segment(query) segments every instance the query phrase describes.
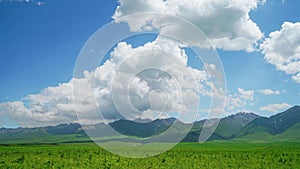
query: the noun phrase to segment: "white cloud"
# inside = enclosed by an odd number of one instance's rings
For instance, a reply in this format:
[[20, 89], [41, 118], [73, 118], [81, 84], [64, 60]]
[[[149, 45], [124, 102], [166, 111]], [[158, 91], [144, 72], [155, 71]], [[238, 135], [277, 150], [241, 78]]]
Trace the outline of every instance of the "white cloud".
[[45, 2], [40, 1], [36, 2], [37, 7], [38, 6], [41, 6], [45, 4], [43, 3]]
[[276, 91], [269, 89], [261, 89], [263, 90], [258, 90], [258, 92], [264, 95], [280, 95], [281, 92], [278, 90], [274, 90]]
[[49, 87], [43, 90], [38, 94], [30, 95], [19, 101], [12, 102], [0, 103], [0, 114], [4, 114], [5, 116], [9, 117], [19, 123], [20, 126], [30, 126], [51, 125], [63, 123], [76, 122], [76, 115], [74, 111], [74, 106], [72, 102], [72, 88], [71, 83], [65, 83], [55, 87]]
[[227, 115], [232, 114], [238, 112], [243, 112], [247, 111], [244, 109], [248, 106], [252, 106], [254, 105], [253, 100], [254, 102], [254, 90], [247, 90], [240, 88], [236, 89], [238, 90], [237, 93], [232, 94], [228, 94], [226, 100], [227, 98], [226, 107], [225, 105], [226, 113]]
[[240, 98], [252, 101], [254, 100], [254, 90], [245, 90], [241, 88], [238, 88], [238, 92], [240, 96]]
[[298, 83], [300, 83], [300, 72], [297, 73], [297, 74], [292, 77], [292, 79]]
[[31, 3], [32, 4], [33, 3], [37, 5], [37, 6], [41, 6], [45, 4], [44, 3], [43, 1], [29, 0], [0, 0], [0, 2], [20, 2]]
[[282, 103], [280, 104], [271, 104], [264, 106], [260, 108], [261, 111], [265, 111], [275, 113], [279, 113], [279, 111], [283, 111], [281, 110], [289, 108], [292, 106], [286, 103]]
[[26, 2], [26, 3], [30, 2], [34, 2], [34, 0], [0, 0], [0, 2], [6, 2], [4, 1], [9, 2]]
[[283, 71], [287, 74], [292, 75], [292, 78], [295, 82], [300, 83], [300, 74], [299, 76], [300, 70], [300, 22], [293, 23], [287, 22], [283, 22], [281, 30], [270, 33], [269, 38], [266, 38], [264, 42], [260, 46], [264, 55], [265, 60], [269, 63], [275, 66], [279, 70]]
[[[111, 58], [94, 71], [88, 72], [86, 71], [83, 78], [73, 78], [69, 82], [61, 84], [57, 86], [46, 88], [39, 93], [30, 95], [19, 101], [3, 103], [0, 103], [0, 114], [7, 116], [15, 120], [22, 126], [38, 126], [53, 125], [62, 123], [77, 122], [77, 117], [74, 108], [72, 93], [73, 83], [75, 87], [73, 92], [75, 96], [80, 96], [75, 98], [76, 104], [76, 110], [79, 112], [80, 122], [87, 124], [100, 122], [104, 119], [99, 119], [99, 112], [95, 103], [95, 99], [103, 115], [108, 121], [120, 119], [121, 115], [131, 119], [142, 117], [151, 119], [168, 116], [167, 112], [178, 112], [180, 109], [184, 115], [183, 118], [194, 118], [190, 115], [193, 114], [198, 105], [200, 95], [207, 95], [208, 92], [202, 89], [210, 85], [206, 71], [191, 68], [187, 64], [187, 56], [179, 43], [161, 38], [159, 38], [140, 47], [134, 48], [129, 44], [121, 42], [117, 45], [111, 54]], [[142, 70], [148, 66], [155, 69]], [[162, 116], [157, 116], [162, 112]], [[198, 88], [201, 89], [199, 94]], [[215, 67], [211, 64], [210, 67]], [[156, 68], [162, 71], [157, 71]]]
[[234, 114], [238, 112], [254, 112], [246, 108], [249, 106], [253, 106], [256, 104], [252, 101], [254, 101], [254, 90], [247, 90], [240, 88], [238, 88], [236, 93], [235, 93], [228, 91], [227, 92], [226, 100], [224, 108], [216, 108], [211, 110], [207, 110], [205, 109], [200, 111], [203, 112], [207, 112], [211, 111], [215, 114], [218, 116], [212, 116], [215, 118], [223, 117]]
[[229, 111], [236, 111], [236, 109], [244, 108], [247, 104], [246, 101], [245, 101], [238, 96], [236, 95], [229, 95], [227, 98], [227, 104], [226, 109]]
[[[101, 93], [104, 89], [108, 95], [112, 95], [112, 98], [108, 96], [104, 97], [112, 99], [116, 103], [114, 108], [122, 115], [132, 119], [144, 115], [149, 116], [149, 111], [164, 112], [177, 112], [181, 110], [186, 113], [190, 113], [195, 112], [195, 107], [199, 101], [198, 87], [202, 88], [204, 87], [198, 85], [204, 84], [208, 77], [206, 72], [197, 70], [187, 66], [187, 56], [178, 43], [160, 37], [152, 42], [148, 43], [141, 47], [135, 48], [125, 43], [119, 43], [118, 45], [111, 54], [112, 58], [110, 62], [105, 63], [102, 67], [97, 69], [96, 76], [98, 82], [97, 86], [101, 86], [96, 91]], [[127, 88], [129, 89], [129, 99], [128, 97]], [[100, 105], [105, 109], [106, 105]]]
[[215, 47], [227, 50], [244, 50], [251, 51], [255, 50], [257, 43], [263, 36], [263, 35], [256, 23], [251, 20], [249, 13], [251, 10], [256, 9], [259, 4], [265, 3], [265, 1], [261, 0], [242, 1], [238, 0], [207, 0], [203, 1], [195, 0], [119, 0], [119, 5], [116, 10], [113, 18], [117, 19], [123, 16], [137, 13], [148, 12], [156, 12], [185, 18], [201, 30], [211, 40], [209, 41], [202, 39], [196, 39], [192, 32], [185, 31], [189, 33], [182, 35], [186, 27], [187, 26], [178, 24], [175, 26], [179, 27], [180, 32], [172, 32], [174, 24], [168, 26], [168, 22], [172, 23], [172, 21], [167, 21], [164, 17], [158, 18], [157, 15], [154, 19], [150, 14], [148, 17], [140, 18], [135, 18], [127, 21], [133, 31], [139, 31], [151, 27], [159, 28], [162, 33], [170, 33], [184, 36], [185, 38], [189, 39], [189, 44], [193, 44], [197, 42], [201, 47], [210, 47], [210, 41]]

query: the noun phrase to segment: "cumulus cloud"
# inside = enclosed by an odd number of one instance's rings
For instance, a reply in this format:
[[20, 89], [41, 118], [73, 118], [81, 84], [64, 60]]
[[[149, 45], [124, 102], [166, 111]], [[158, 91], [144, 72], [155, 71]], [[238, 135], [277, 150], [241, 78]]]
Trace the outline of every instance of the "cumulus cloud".
[[[188, 66], [187, 65], [187, 56], [184, 51], [179, 47], [177, 43], [161, 38], [159, 38], [154, 41], [146, 44], [142, 47], [134, 48], [130, 45], [125, 43], [120, 43], [111, 54], [112, 58], [111, 62], [107, 62], [101, 68], [96, 70], [96, 78], [101, 77], [103, 73], [108, 77], [105, 72], [108, 70], [114, 70], [114, 77], [106, 79], [109, 85], [102, 86], [102, 79], [96, 79], [99, 83], [98, 93], [104, 90], [111, 94], [112, 92], [113, 100], [117, 103], [115, 109], [123, 115], [125, 114], [128, 118], [133, 118], [150, 109], [153, 111], [168, 111], [177, 112], [180, 110], [188, 111], [190, 106], [197, 104], [198, 96], [198, 84], [202, 84], [207, 79], [207, 75], [205, 71], [199, 71]], [[128, 98], [128, 94], [126, 88], [129, 88], [129, 100]]]
[[[187, 65], [188, 58], [180, 43], [161, 38], [155, 40], [144, 45], [134, 48], [129, 44], [121, 41], [114, 49], [110, 59], [93, 71], [85, 71], [83, 78], [73, 78], [69, 82], [60, 84], [61, 85], [46, 88], [37, 94], [28, 95], [20, 101], [3, 103], [0, 104], [0, 114], [7, 116], [11, 119], [15, 120], [22, 126], [38, 126], [53, 125], [62, 123], [77, 122], [77, 115], [80, 117], [80, 122], [87, 124], [102, 122], [113, 121], [124, 117], [128, 119], [145, 118], [153, 119], [158, 118], [169, 117], [169, 113], [180, 112], [184, 114], [183, 119], [192, 118], [199, 103], [199, 96], [204, 95], [209, 95], [207, 91], [210, 86], [209, 76], [205, 70], [201, 70], [195, 69]], [[72, 94], [74, 94], [75, 106], [78, 114], [75, 113]], [[99, 109], [105, 119], [99, 119]], [[215, 68], [211, 64], [210, 68]]]
[[71, 83], [65, 83], [55, 87], [49, 87], [43, 90], [38, 94], [29, 95], [21, 100], [13, 102], [0, 103], [0, 113], [13, 119], [21, 126], [30, 126], [53, 125], [68, 122], [73, 122], [77, 121], [72, 102], [72, 88]]
[[258, 90], [258, 92], [264, 95], [280, 95], [281, 92], [279, 90], [265, 89], [261, 89], [263, 90]]
[[[197, 42], [197, 45], [203, 47], [210, 47], [210, 41], [215, 47], [226, 50], [244, 50], [251, 51], [255, 50], [257, 43], [263, 36], [263, 35], [256, 23], [252, 21], [249, 15], [250, 11], [257, 8], [259, 4], [262, 4], [266, 1], [260, 0], [243, 1], [237, 0], [208, 0], [204, 1], [194, 0], [119, 0], [119, 4], [112, 18], [117, 19], [123, 16], [137, 13], [148, 12], [158, 12], [164, 14], [181, 17], [188, 20], [203, 32], [211, 40], [209, 41], [204, 39], [200, 40], [194, 38], [193, 33], [182, 35], [189, 38], [189, 44], [193, 44]], [[174, 25], [167, 22], [174, 23], [174, 21], [169, 21], [162, 17], [153, 17], [150, 15], [147, 17], [125, 20], [129, 25], [132, 31], [137, 31], [146, 30], [152, 27], [157, 28], [163, 33], [171, 33], [180, 35], [186, 31], [172, 32]], [[179, 28], [178, 30], [185, 30], [185, 25], [178, 24], [176, 23]], [[198, 41], [202, 41], [200, 45]]]
[[282, 109], [286, 109], [292, 106], [286, 103], [282, 103], [280, 104], [269, 104], [260, 108], [261, 111], [265, 111], [275, 113], [279, 113], [277, 112], [284, 110]]
[[284, 22], [282, 25], [281, 30], [275, 31], [269, 34], [269, 38], [266, 38], [264, 42], [260, 46], [264, 55], [265, 60], [269, 63], [273, 65], [279, 70], [283, 71], [287, 74], [292, 75], [292, 78], [295, 82], [300, 83], [300, 27], [300, 22], [293, 23], [289, 22]]

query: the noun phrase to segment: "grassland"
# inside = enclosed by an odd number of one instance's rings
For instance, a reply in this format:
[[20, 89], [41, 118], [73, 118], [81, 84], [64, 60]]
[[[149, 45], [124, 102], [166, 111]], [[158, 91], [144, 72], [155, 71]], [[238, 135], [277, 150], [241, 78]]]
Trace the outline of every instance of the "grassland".
[[4, 145], [0, 146], [0, 168], [76, 168], [102, 168], [106, 169], [111, 168], [121, 169], [134, 168], [138, 169], [149, 168], [178, 168], [182, 169], [197, 168], [251, 168], [255, 169], [262, 168], [268, 168], [272, 169], [281, 168], [300, 168], [300, 143], [249, 143], [219, 142], [209, 142], [204, 144], [196, 143], [181, 143], [171, 150], [157, 156], [141, 159], [127, 158], [114, 155], [102, 149], [93, 143], [45, 145]]

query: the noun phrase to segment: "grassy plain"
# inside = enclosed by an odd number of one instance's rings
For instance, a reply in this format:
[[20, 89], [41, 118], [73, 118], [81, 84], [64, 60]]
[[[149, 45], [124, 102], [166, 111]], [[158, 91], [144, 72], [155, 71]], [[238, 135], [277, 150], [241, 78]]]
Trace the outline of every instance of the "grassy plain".
[[114, 155], [104, 150], [92, 143], [87, 143], [43, 145], [0, 145], [0, 168], [84, 168], [102, 168], [106, 169], [110, 168], [121, 169], [134, 168], [138, 169], [149, 168], [170, 168], [174, 169], [205, 168], [254, 168], [252, 169], [265, 168], [275, 169], [278, 168], [300, 168], [300, 143], [290, 143], [286, 142], [274, 143], [253, 143], [225, 142], [192, 143], [180, 143], [174, 148], [164, 153], [157, 156], [142, 159], [136, 158], [127, 158]]

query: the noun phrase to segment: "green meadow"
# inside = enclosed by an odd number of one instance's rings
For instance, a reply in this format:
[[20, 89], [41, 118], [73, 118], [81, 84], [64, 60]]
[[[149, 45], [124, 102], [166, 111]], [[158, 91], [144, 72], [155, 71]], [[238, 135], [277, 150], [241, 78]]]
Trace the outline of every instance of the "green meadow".
[[289, 168], [300, 168], [300, 143], [283, 142], [273, 143], [253, 143], [231, 142], [217, 141], [219, 142], [195, 143], [181, 143], [172, 149], [159, 155], [147, 158], [129, 158], [118, 156], [104, 150], [98, 146], [92, 143], [55, 144], [27, 145], [0, 145], [0, 168], [14, 168], [19, 169], [26, 168], [87, 168], [120, 169], [126, 169], [130, 168], [143, 169], [154, 168], [152, 169], [169, 168], [174, 169], [205, 168], [212, 169], [221, 168], [251, 168], [256, 169], [260, 168], [264, 169]]

